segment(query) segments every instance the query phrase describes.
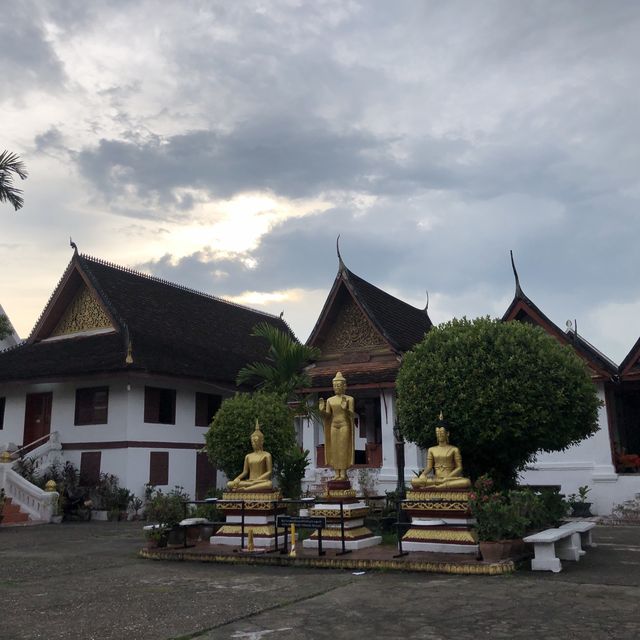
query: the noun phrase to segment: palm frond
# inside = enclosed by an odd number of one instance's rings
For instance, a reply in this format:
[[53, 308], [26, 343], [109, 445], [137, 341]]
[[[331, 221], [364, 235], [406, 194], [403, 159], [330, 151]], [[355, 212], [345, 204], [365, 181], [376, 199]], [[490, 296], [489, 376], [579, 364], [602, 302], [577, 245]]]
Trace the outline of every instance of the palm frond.
[[238, 374], [237, 384], [252, 384], [258, 388], [290, 394], [297, 388], [305, 385], [307, 378], [302, 372], [303, 368], [311, 361], [317, 359], [321, 353], [318, 349], [308, 347], [300, 343], [287, 333], [268, 323], [260, 323], [254, 327], [252, 335], [266, 340], [268, 344], [268, 350], [266, 356], [266, 362], [255, 362], [244, 367]]
[[13, 181], [13, 173], [23, 180], [29, 176], [25, 166], [17, 154], [5, 150], [0, 153], [0, 202], [8, 201], [13, 206], [16, 211], [22, 207], [24, 203], [22, 191], [14, 186]]

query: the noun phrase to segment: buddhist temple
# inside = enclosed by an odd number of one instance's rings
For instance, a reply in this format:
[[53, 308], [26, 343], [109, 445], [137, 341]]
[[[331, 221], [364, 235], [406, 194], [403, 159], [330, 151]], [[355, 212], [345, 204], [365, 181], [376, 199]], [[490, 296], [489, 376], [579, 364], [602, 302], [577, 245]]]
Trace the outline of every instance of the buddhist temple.
[[[379, 488], [390, 490], [396, 486], [397, 475], [393, 429], [396, 413], [395, 379], [401, 363], [403, 354], [421, 340], [432, 325], [426, 309], [418, 309], [396, 298], [358, 276], [347, 268], [338, 252], [338, 271], [323, 308], [307, 342], [311, 346], [319, 348], [322, 354], [319, 360], [307, 369], [312, 384], [305, 391], [319, 397], [332, 395], [332, 379], [339, 370], [347, 380], [349, 394], [355, 398], [356, 428], [355, 469], [368, 469], [374, 472]], [[305, 479], [310, 486], [318, 483], [326, 470], [322, 426], [317, 422], [306, 420], [302, 428], [303, 446], [313, 452], [312, 460]], [[424, 454], [415, 445], [406, 444], [407, 480], [413, 475], [412, 470], [424, 466]]]

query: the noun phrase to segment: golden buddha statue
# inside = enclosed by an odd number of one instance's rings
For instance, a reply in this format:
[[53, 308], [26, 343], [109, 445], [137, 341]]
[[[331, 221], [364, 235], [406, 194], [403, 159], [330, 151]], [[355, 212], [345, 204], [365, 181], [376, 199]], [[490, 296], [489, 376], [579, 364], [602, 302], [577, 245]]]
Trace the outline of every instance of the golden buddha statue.
[[272, 475], [272, 458], [271, 454], [263, 450], [264, 436], [260, 428], [258, 420], [256, 418], [255, 428], [250, 438], [253, 451], [245, 456], [243, 470], [237, 477], [227, 483], [227, 487], [233, 491], [261, 491], [273, 488]]
[[436, 429], [437, 446], [429, 448], [427, 454], [427, 465], [418, 477], [412, 479], [411, 483], [414, 489], [434, 488], [441, 489], [453, 489], [468, 488], [472, 485], [470, 480], [462, 476], [462, 461], [459, 449], [449, 444], [449, 433], [441, 411], [439, 418], [439, 423]]
[[333, 468], [336, 474], [334, 480], [348, 480], [347, 471], [354, 463], [354, 420], [355, 416], [354, 407], [354, 398], [345, 394], [346, 388], [346, 380], [339, 371], [337, 373], [333, 380], [334, 395], [326, 400], [319, 398], [319, 411], [323, 419], [325, 446], [325, 461], [327, 465]]

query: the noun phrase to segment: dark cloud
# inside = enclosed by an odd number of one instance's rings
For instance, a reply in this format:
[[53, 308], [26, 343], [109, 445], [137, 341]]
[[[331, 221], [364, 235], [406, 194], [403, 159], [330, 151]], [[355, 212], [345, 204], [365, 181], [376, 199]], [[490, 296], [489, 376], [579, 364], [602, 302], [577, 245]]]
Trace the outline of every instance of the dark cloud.
[[[75, 167], [86, 181], [80, 210], [90, 238], [91, 213], [190, 223], [204, 202], [252, 191], [269, 191], [288, 200], [322, 198], [333, 206], [325, 212], [289, 220], [272, 228], [249, 255], [258, 265], [251, 270], [241, 260], [212, 258], [203, 237], [202, 250], [182, 259], [182, 246], [142, 266], [165, 278], [217, 294], [236, 295], [251, 288], [264, 291], [302, 287], [328, 291], [336, 272], [335, 237], [341, 233], [343, 256], [351, 270], [406, 299], [423, 300], [424, 292], [479, 302], [468, 314], [485, 313], [514, 292], [507, 250], [514, 250], [524, 289], [556, 321], [587, 315], [601, 304], [639, 299], [636, 259], [639, 221], [640, 107], [640, 11], [635, 1], [604, 3], [597, 0], [517, 3], [506, 0], [431, 2], [242, 2], [70, 2], [12, 3], [5, 13], [3, 51], [9, 47], [5, 95], [13, 81], [18, 97], [30, 88], [55, 91], [61, 86], [88, 106], [72, 110], [74, 122], [37, 122], [34, 153], [57, 159], [60, 174]], [[91, 75], [66, 81], [56, 45], [47, 32], [72, 47], [85, 47], [86, 59], [73, 70]], [[32, 193], [30, 204], [57, 200]], [[147, 222], [129, 236], [141, 241]], [[30, 175], [29, 188], [35, 189], [37, 175]]]
[[3, 5], [0, 23], [0, 58], [2, 62], [2, 82], [0, 86], [0, 100], [19, 99], [24, 92], [33, 88], [55, 90], [65, 79], [64, 69], [58, 57], [46, 36], [44, 28], [42, 10], [40, 3], [28, 2], [8, 2]]

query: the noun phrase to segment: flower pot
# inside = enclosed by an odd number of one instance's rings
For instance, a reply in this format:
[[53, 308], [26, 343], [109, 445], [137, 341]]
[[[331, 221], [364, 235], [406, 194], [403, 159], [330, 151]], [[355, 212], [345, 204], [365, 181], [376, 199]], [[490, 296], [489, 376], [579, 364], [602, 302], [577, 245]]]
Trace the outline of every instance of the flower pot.
[[200, 536], [200, 540], [203, 541], [209, 541], [210, 537], [213, 535], [214, 531], [214, 527], [211, 525], [203, 525], [201, 528]]
[[579, 502], [573, 504], [572, 509], [572, 517], [588, 517], [592, 516], [590, 509], [592, 503], [588, 502]]
[[484, 561], [493, 563], [508, 558], [510, 554], [511, 546], [511, 540], [505, 540], [503, 541], [489, 541], [479, 542], [479, 546], [480, 552]]

